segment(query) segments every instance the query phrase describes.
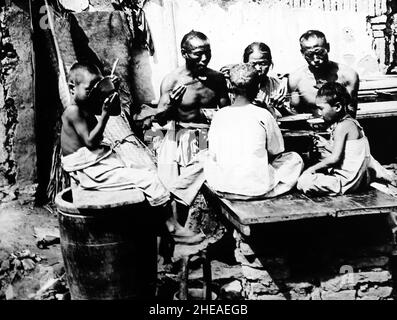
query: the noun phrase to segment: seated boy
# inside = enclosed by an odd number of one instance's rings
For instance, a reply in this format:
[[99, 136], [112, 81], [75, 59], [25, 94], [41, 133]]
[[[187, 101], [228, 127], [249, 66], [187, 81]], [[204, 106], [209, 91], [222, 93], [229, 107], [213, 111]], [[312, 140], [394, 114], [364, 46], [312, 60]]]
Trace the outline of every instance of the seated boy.
[[344, 86], [338, 83], [331, 82], [326, 84], [317, 92], [316, 103], [325, 122], [329, 125], [333, 127], [330, 146], [326, 147], [327, 143], [321, 142], [330, 152], [318, 163], [306, 170], [298, 180], [298, 189], [308, 194], [318, 194], [337, 195], [355, 191], [360, 188], [369, 184], [372, 172], [373, 177], [388, 180], [387, 172], [380, 165], [376, 160], [371, 157], [369, 144], [363, 130], [358, 121], [351, 117], [347, 111], [348, 106], [351, 98]]
[[103, 143], [103, 133], [110, 117], [111, 102], [109, 98], [105, 100], [100, 111], [100, 115], [97, 119], [95, 115], [98, 106], [94, 106], [89, 98], [89, 94], [94, 85], [103, 78], [99, 69], [94, 65], [83, 63], [77, 63], [72, 66], [69, 76], [69, 85], [71, 97], [71, 103], [64, 111], [62, 118], [61, 143], [62, 151], [62, 166], [78, 184], [79, 188], [89, 190], [108, 191], [123, 190], [137, 188], [142, 191], [151, 206], [160, 208], [165, 213], [166, 225], [176, 241], [183, 243], [195, 243], [202, 240], [202, 235], [197, 235], [181, 226], [174, 217], [170, 201], [171, 197], [169, 192], [162, 184], [157, 176], [157, 172], [150, 168], [139, 168], [127, 167], [110, 146]]
[[280, 130], [275, 120], [268, 110], [256, 106], [251, 103], [258, 93], [259, 77], [254, 66], [250, 64], [239, 64], [230, 69], [230, 81], [235, 94], [235, 99], [233, 105], [221, 109], [215, 114], [211, 124], [208, 137], [209, 141], [209, 154], [205, 166], [205, 176], [210, 187], [225, 198], [246, 200], [273, 197], [290, 191], [296, 184], [303, 167], [303, 161], [297, 153], [292, 152], [284, 153], [284, 141]]

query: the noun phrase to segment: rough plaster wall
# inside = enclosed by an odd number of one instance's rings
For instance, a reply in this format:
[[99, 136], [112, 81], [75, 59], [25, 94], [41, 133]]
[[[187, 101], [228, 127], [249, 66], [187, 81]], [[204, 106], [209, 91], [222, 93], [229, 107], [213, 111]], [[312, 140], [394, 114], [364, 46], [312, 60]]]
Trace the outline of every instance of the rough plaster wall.
[[[156, 101], [159, 97], [159, 89], [163, 77], [183, 61], [180, 51], [180, 42], [184, 34], [193, 29], [202, 31], [209, 36], [212, 46], [213, 56], [209, 66], [217, 70], [226, 64], [241, 61], [244, 48], [253, 41], [263, 41], [270, 45], [274, 59], [274, 72], [288, 73], [305, 63], [299, 52], [298, 38], [306, 30], [316, 28], [325, 32], [331, 44], [330, 58], [350, 65], [358, 71], [361, 77], [380, 73], [376, 54], [372, 48], [372, 39], [367, 30], [366, 13], [364, 9], [358, 13], [351, 10], [333, 12], [321, 10], [320, 6], [297, 8], [287, 7], [284, 2], [268, 0], [148, 0], [144, 8], [153, 36], [156, 52], [155, 57], [150, 57], [144, 52], [136, 52], [133, 58], [134, 72], [132, 76], [135, 87], [134, 98], [136, 103]], [[112, 10], [108, 0], [91, 0], [90, 10]]]
[[[149, 103], [156, 99], [155, 93], [160, 89], [158, 87], [154, 87], [154, 83], [152, 81], [152, 71], [153, 63], [151, 63], [152, 59], [146, 49], [138, 47], [133, 47], [131, 54], [131, 73], [130, 77], [132, 84], [131, 88], [133, 101], [134, 105], [138, 106], [144, 103]], [[90, 0], [90, 4], [89, 11], [112, 11], [114, 10], [110, 0]]]
[[28, 14], [13, 4], [3, 14], [2, 42], [4, 51], [2, 53], [1, 67], [0, 108], [0, 186], [16, 183], [21, 187], [32, 185], [36, 180], [36, 150], [34, 130], [33, 82], [31, 55], [30, 19]]

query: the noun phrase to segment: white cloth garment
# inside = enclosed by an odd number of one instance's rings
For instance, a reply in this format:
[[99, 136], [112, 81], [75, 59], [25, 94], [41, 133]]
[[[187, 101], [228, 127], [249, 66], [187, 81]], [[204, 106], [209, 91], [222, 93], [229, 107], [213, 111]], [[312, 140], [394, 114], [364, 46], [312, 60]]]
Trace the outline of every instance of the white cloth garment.
[[[209, 142], [209, 155], [204, 170], [206, 179], [210, 187], [220, 193], [239, 195], [247, 197], [272, 197], [286, 192], [292, 189], [295, 185], [303, 167], [303, 162], [299, 155], [295, 153], [282, 154], [284, 150], [284, 141], [280, 130], [275, 120], [268, 110], [249, 104], [251, 105], [226, 107], [218, 111], [214, 117], [208, 134]], [[285, 184], [278, 192], [272, 192], [280, 184]], [[274, 159], [276, 165], [271, 165]]]
[[204, 182], [203, 161], [205, 157], [207, 148], [207, 133], [208, 129], [202, 124], [184, 123], [173, 121], [169, 121], [167, 125], [163, 128], [168, 130], [157, 151], [158, 157], [157, 161], [158, 171], [158, 176], [167, 189], [175, 196], [176, 200], [190, 207]]
[[303, 174], [299, 179], [297, 188], [308, 194], [323, 194], [336, 195], [354, 191], [364, 184], [368, 184], [369, 180], [368, 169], [371, 163], [378, 163], [371, 157], [368, 140], [357, 120], [348, 117], [347, 120], [353, 121], [360, 129], [363, 135], [360, 139], [351, 140], [347, 140], [343, 154], [343, 158], [340, 164], [333, 168], [330, 168], [328, 174], [321, 173], [309, 174]]
[[108, 148], [99, 148], [96, 150], [90, 150], [86, 147], [82, 147], [73, 153], [62, 157], [62, 163], [64, 170], [68, 172], [77, 183], [78, 188], [86, 190], [109, 191], [127, 190], [136, 188], [142, 191], [145, 195], [151, 206], [160, 206], [167, 202], [170, 198], [170, 194], [160, 181], [155, 170], [140, 168], [134, 168], [126, 167], [124, 162], [120, 159], [114, 151]]

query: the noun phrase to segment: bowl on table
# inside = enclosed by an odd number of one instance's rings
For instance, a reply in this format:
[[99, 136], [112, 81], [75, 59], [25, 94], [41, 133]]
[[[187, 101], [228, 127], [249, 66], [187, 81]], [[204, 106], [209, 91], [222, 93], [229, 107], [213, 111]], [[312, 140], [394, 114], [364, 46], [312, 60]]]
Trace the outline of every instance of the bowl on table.
[[317, 117], [316, 118], [312, 118], [307, 120], [307, 122], [312, 129], [317, 130], [324, 130], [326, 126], [326, 124], [323, 118]]
[[277, 120], [280, 124], [280, 128], [291, 129], [297, 130], [308, 129], [310, 128], [307, 121], [313, 118], [313, 115], [310, 113], [301, 113], [303, 114], [299, 114], [282, 117], [277, 119]]

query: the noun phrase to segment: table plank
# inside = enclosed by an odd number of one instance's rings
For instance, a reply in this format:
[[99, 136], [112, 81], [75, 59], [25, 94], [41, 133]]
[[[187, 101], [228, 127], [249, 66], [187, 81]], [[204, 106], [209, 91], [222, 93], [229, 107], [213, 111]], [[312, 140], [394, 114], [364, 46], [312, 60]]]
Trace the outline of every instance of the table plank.
[[358, 104], [357, 119], [375, 118], [392, 117], [397, 116], [397, 101], [381, 101], [377, 102], [360, 103]]
[[[223, 213], [234, 225], [239, 224], [239, 229], [243, 230], [245, 226], [264, 223], [268, 223], [316, 218], [330, 216], [335, 218], [356, 215], [379, 214], [397, 211], [397, 198], [391, 196], [376, 190], [371, 189], [363, 193], [331, 197], [331, 196], [309, 197], [297, 192], [270, 199], [249, 201], [241, 201], [224, 199], [215, 195], [223, 208]], [[212, 192], [207, 185], [205, 187]], [[246, 232], [250, 232], [247, 228]]]

